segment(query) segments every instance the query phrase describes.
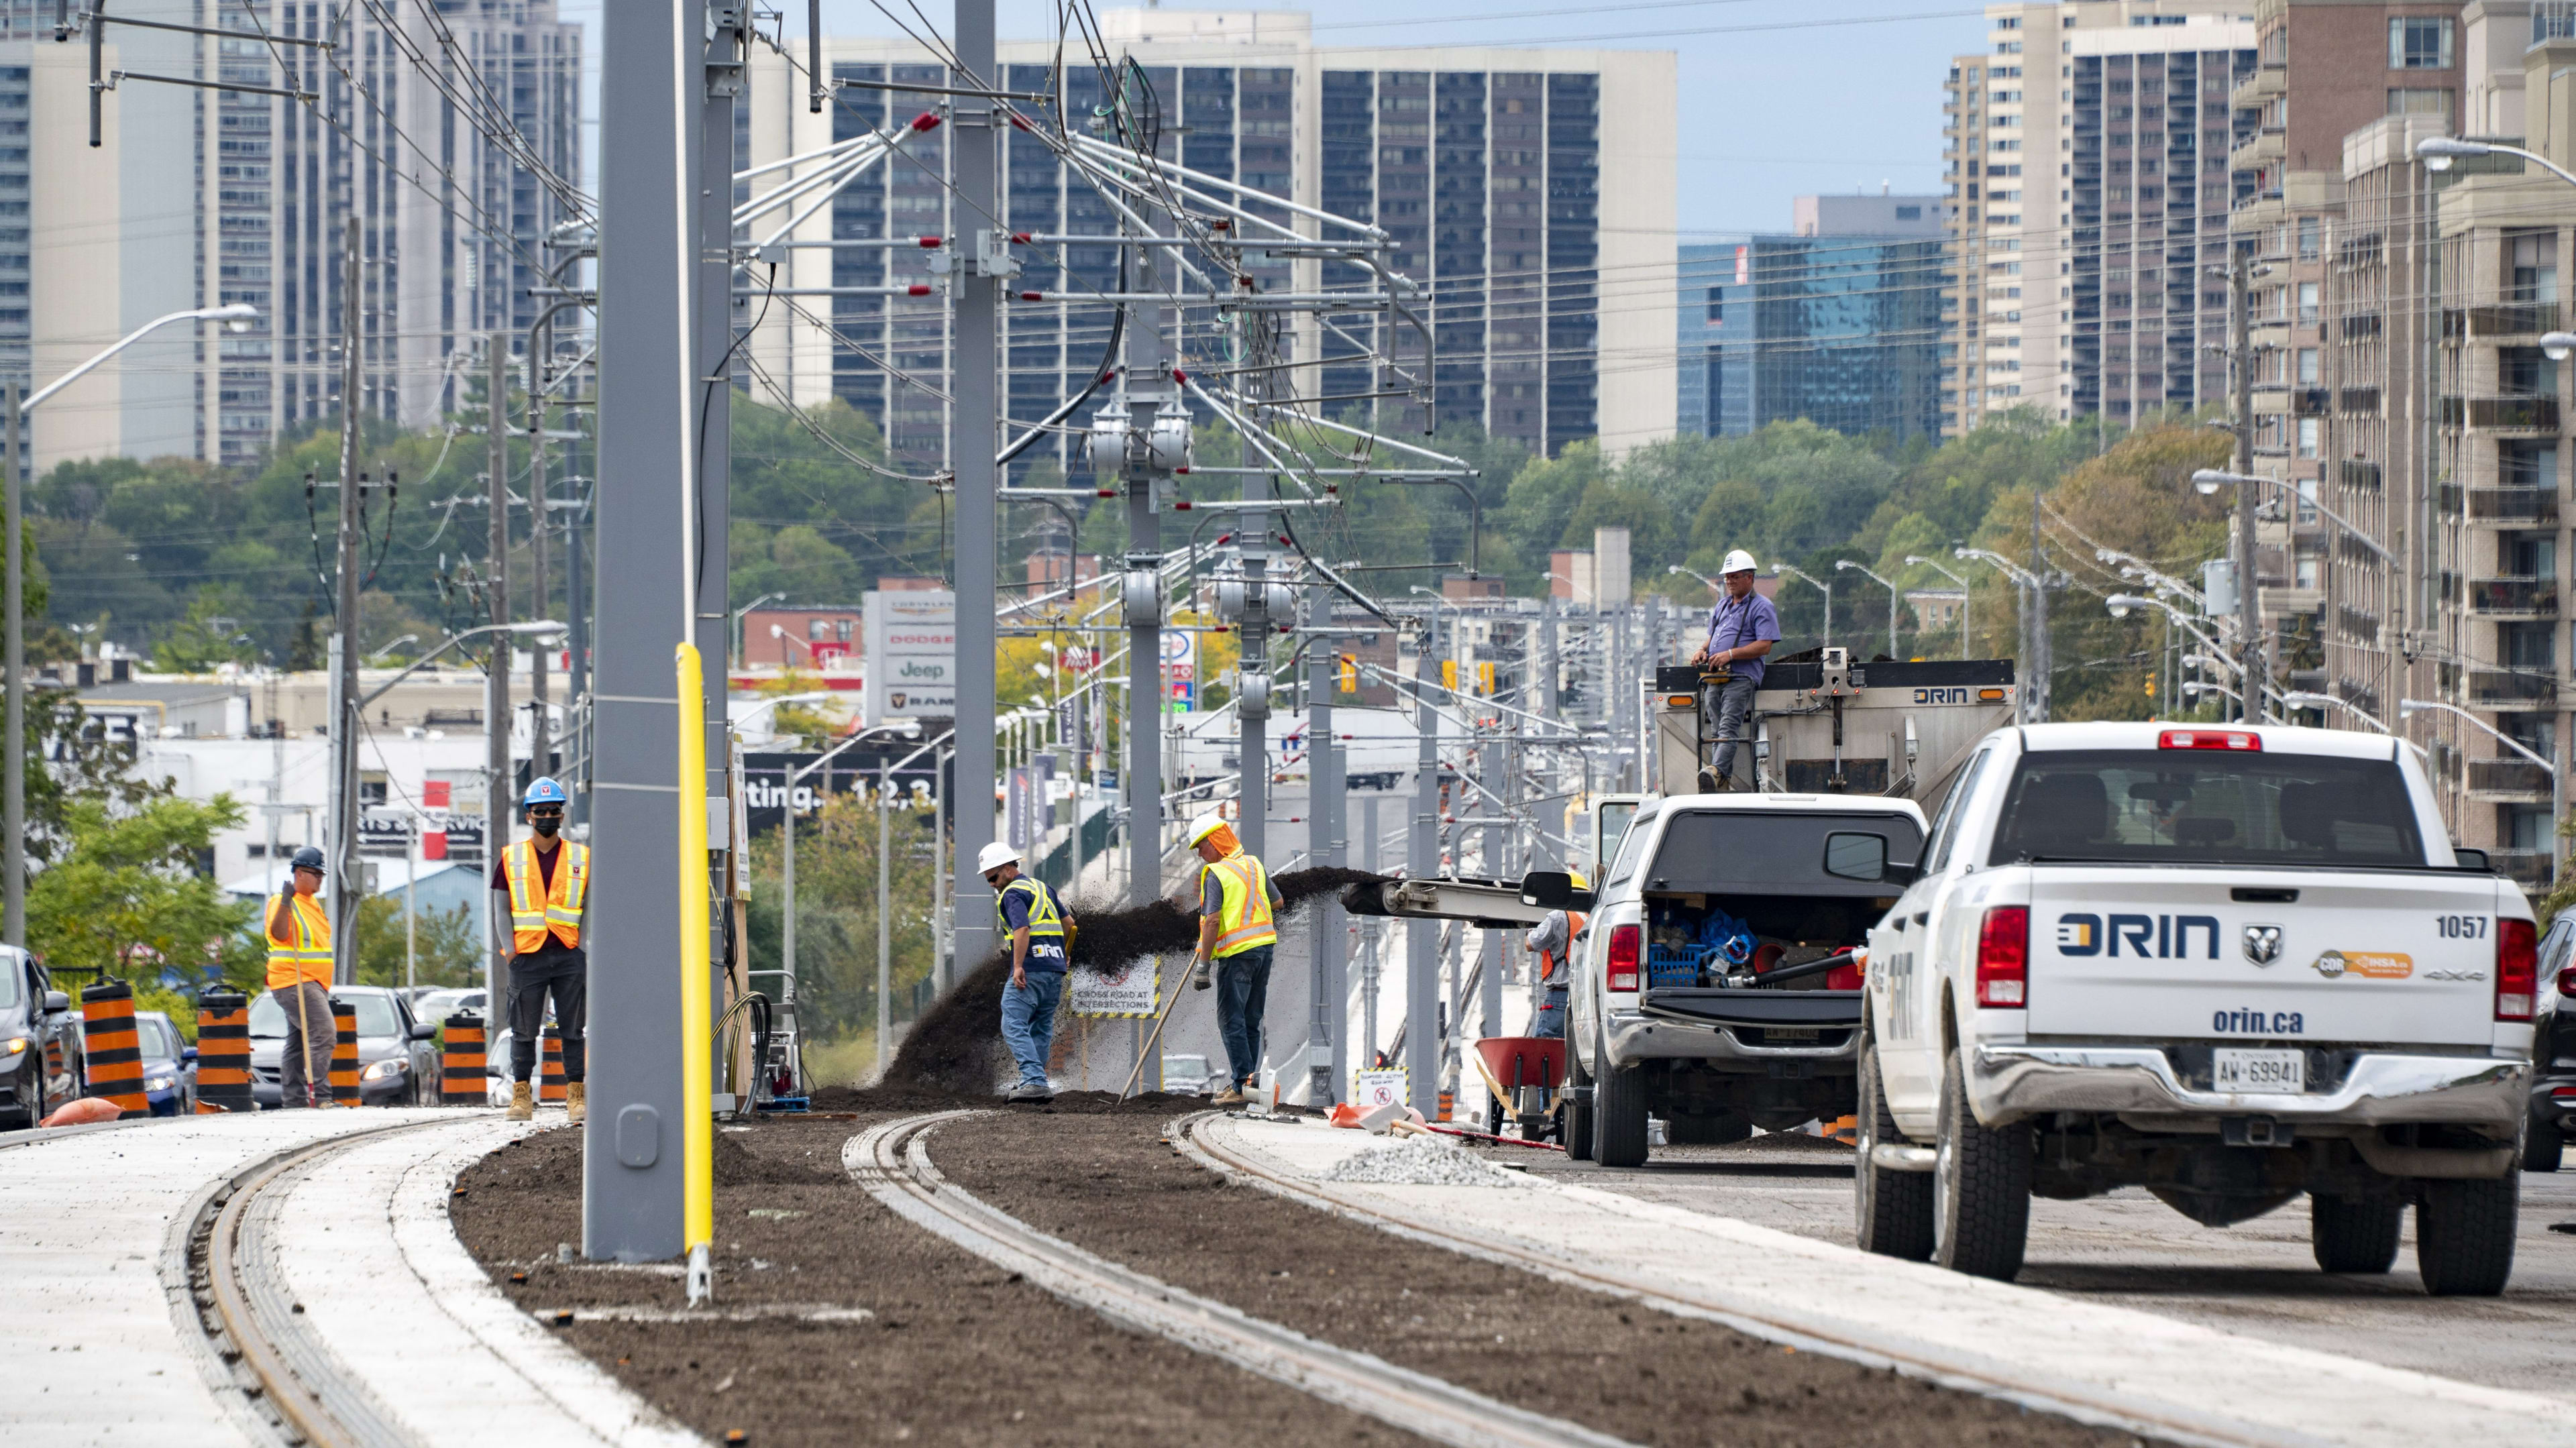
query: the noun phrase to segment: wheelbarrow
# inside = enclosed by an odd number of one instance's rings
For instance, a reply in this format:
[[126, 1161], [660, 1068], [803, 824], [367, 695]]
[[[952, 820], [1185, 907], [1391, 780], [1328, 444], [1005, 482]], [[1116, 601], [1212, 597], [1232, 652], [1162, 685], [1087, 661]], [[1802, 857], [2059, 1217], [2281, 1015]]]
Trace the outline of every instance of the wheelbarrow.
[[1475, 1042], [1476, 1054], [1492, 1100], [1487, 1124], [1490, 1132], [1501, 1136], [1506, 1120], [1516, 1122], [1525, 1141], [1557, 1138], [1556, 1095], [1564, 1080], [1567, 1044], [1560, 1038], [1509, 1036], [1482, 1038]]

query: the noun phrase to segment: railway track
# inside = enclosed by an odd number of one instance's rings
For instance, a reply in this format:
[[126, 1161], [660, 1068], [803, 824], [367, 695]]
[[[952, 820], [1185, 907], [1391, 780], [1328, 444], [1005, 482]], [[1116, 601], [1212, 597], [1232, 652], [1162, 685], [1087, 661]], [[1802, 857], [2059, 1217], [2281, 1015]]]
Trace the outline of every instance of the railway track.
[[407, 1122], [345, 1135], [275, 1153], [244, 1168], [199, 1196], [165, 1259], [165, 1279], [173, 1267], [185, 1273], [181, 1285], [203, 1331], [209, 1379], [223, 1394], [241, 1426], [272, 1441], [321, 1448], [401, 1448], [412, 1440], [321, 1339], [279, 1272], [272, 1237], [287, 1187], [336, 1155], [387, 1136], [435, 1128], [440, 1122]]
[[1334, 1346], [1136, 1272], [1031, 1228], [943, 1179], [929, 1159], [928, 1138], [941, 1125], [981, 1113], [957, 1110], [904, 1118], [875, 1127], [844, 1146], [843, 1165], [865, 1190], [898, 1215], [989, 1262], [1015, 1272], [1059, 1297], [1140, 1332], [1154, 1334], [1426, 1438], [1461, 1448], [1534, 1448], [1566, 1444], [1608, 1448], [1623, 1441], [1573, 1423], [1520, 1409], [1367, 1354]]

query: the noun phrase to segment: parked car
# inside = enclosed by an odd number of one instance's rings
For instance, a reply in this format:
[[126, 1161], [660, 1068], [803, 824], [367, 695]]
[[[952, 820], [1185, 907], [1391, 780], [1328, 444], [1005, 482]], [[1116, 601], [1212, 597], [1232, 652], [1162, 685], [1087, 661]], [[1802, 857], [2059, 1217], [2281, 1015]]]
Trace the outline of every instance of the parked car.
[[197, 1047], [187, 1044], [167, 1013], [145, 1010], [134, 1013], [147, 1103], [152, 1116], [193, 1115], [196, 1103]]
[[55, 1108], [80, 1096], [85, 1088], [85, 1061], [78, 1024], [67, 993], [52, 989], [48, 973], [27, 952], [16, 947], [0, 946], [0, 1128], [31, 1128]]
[[2419, 1276], [2433, 1295], [2498, 1295], [2511, 1275], [2537, 991], [2537, 934], [2527, 898], [2476, 851], [2454, 848], [2421, 762], [2403, 742], [2347, 730], [2106, 722], [2005, 728], [1986, 736], [1935, 821], [1920, 865], [1891, 856], [1889, 876], [1906, 887], [1870, 935], [1855, 1214], [1863, 1248], [2007, 1280], [2021, 1268], [2033, 1197], [2077, 1199], [2137, 1186], [2207, 1227], [2229, 1226], [2309, 1197], [2314, 1260], [2329, 1273], [2380, 1274], [2393, 1266], [2411, 1205]]
[[[417, 1021], [398, 991], [382, 987], [344, 986], [335, 988], [331, 996], [354, 1007], [360, 1075], [361, 1105], [423, 1105], [435, 1101], [439, 1076], [435, 1025]], [[263, 993], [254, 1000], [249, 1013], [254, 1099], [260, 1109], [276, 1109], [281, 1103], [280, 1067], [287, 1031], [286, 1011], [274, 993]], [[329, 1022], [316, 1024], [315, 1034], [329, 1040]]]
[[435, 1025], [442, 1025], [448, 1016], [462, 1012], [488, 1015], [485, 1008], [488, 993], [481, 987], [465, 988], [439, 987], [423, 989], [412, 997], [412, 1013], [417, 1020]]
[[2576, 1134], [2576, 914], [2566, 914], [2555, 922], [2538, 947], [2538, 994], [2535, 1002], [2532, 1085], [2522, 1164], [2526, 1172], [2554, 1172], [2560, 1169], [2567, 1137]]

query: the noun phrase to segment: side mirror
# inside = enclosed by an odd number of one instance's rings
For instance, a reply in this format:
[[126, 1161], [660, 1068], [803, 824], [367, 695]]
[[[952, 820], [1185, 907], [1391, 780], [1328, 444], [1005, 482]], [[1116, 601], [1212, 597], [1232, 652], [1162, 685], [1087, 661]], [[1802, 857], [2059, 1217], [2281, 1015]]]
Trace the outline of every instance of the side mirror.
[[195, 1046], [185, 1046], [181, 1052], [181, 1061], [191, 1063], [198, 1061], [200, 1057], [200, 1049]]
[[1826, 835], [1823, 868], [1828, 875], [1859, 881], [1878, 882], [1888, 880], [1890, 870], [1886, 837], [1875, 833], [1836, 832]]
[[2454, 852], [2459, 868], [2491, 873], [2492, 865], [2488, 852], [2482, 848], [2454, 846]]
[[71, 1008], [70, 998], [66, 992], [49, 990], [45, 993], [43, 1008], [46, 1015], [66, 1014]]
[[1525, 875], [1520, 886], [1520, 903], [1552, 910], [1567, 909], [1583, 910], [1591, 908], [1595, 900], [1594, 892], [1576, 886], [1570, 873], [1562, 871], [1534, 871]]
[[438, 1033], [437, 1024], [426, 1022], [416, 1022], [409, 1027], [408, 1040], [425, 1040], [434, 1039]]

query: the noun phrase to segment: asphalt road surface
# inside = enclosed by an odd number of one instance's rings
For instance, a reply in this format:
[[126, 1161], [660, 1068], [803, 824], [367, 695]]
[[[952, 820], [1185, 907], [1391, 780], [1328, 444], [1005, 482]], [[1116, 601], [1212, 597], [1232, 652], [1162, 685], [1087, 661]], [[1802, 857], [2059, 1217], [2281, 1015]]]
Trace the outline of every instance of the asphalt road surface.
[[[2327, 1276], [2311, 1258], [2306, 1199], [2226, 1229], [2203, 1228], [2136, 1188], [2081, 1202], [2036, 1200], [2024, 1285], [2111, 1302], [2280, 1342], [2484, 1384], [2576, 1398], [2576, 1236], [2550, 1231], [2553, 1223], [2576, 1223], [2576, 1171], [2521, 1176], [2522, 1225], [2512, 1283], [2502, 1299], [2427, 1298], [2414, 1269], [2412, 1214], [2396, 1268], [2384, 1277]], [[1759, 1137], [1730, 1148], [1659, 1148], [1644, 1169], [1612, 1170], [1536, 1152], [1535, 1169], [1589, 1186], [1845, 1244], [1852, 1240], [1850, 1153], [1814, 1138]]]

